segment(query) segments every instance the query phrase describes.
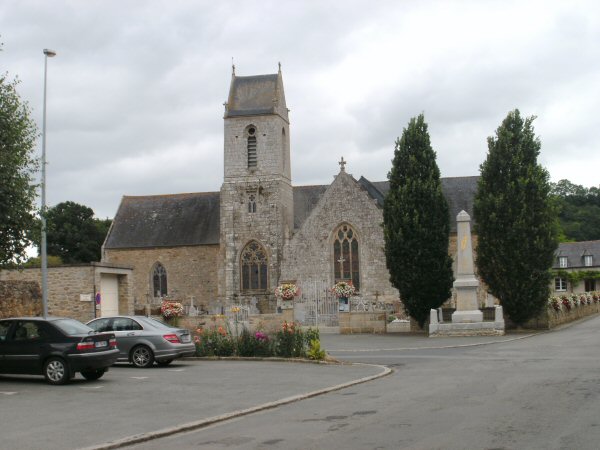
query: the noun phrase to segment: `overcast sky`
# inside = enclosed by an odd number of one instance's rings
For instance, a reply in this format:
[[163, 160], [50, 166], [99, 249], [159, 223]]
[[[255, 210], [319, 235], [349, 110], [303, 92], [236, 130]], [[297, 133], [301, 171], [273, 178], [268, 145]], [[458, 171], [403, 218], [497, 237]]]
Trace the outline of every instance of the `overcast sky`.
[[395, 144], [411, 117], [424, 113], [442, 177], [477, 175], [487, 152], [487, 141], [510, 110], [518, 107], [524, 116], [536, 115], [535, 129], [542, 142], [540, 161], [549, 171], [553, 182], [564, 178], [589, 187], [600, 183], [600, 3], [596, 1], [422, 1], [284, 1], [148, 1], [106, 0], [90, 1], [4, 0], [0, 9], [0, 40], [5, 44], [0, 55], [0, 71], [20, 79], [19, 93], [32, 109], [33, 118], [42, 129], [44, 47], [57, 51], [57, 57], [48, 60], [47, 121], [47, 205], [69, 200], [91, 207], [99, 218], [114, 217], [122, 196], [219, 191], [223, 175], [223, 107], [230, 87], [232, 56], [239, 76], [276, 73], [281, 61], [290, 122], [293, 185], [329, 184], [339, 169], [337, 162], [343, 155], [349, 173], [376, 181], [387, 179]]

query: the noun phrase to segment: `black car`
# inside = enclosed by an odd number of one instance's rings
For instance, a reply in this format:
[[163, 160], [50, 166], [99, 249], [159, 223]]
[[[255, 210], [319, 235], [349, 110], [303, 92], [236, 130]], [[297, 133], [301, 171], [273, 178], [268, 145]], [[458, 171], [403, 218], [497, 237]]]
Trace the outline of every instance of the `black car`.
[[42, 374], [50, 384], [65, 384], [78, 372], [89, 381], [99, 379], [117, 360], [119, 353], [114, 333], [97, 333], [87, 326], [77, 320], [65, 318], [18, 317], [0, 320], [0, 374]]

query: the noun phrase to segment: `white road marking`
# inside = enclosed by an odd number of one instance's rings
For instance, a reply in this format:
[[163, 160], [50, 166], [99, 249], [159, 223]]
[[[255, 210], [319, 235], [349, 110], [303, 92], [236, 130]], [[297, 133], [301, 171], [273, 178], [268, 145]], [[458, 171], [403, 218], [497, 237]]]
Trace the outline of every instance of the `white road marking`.
[[99, 385], [97, 386], [82, 386], [79, 388], [84, 389], [99, 389], [104, 387], [103, 385]]
[[137, 377], [130, 377], [130, 378], [139, 380], [143, 380], [148, 378], [150, 377], [139, 376]]
[[7, 395], [13, 395], [18, 394], [18, 392], [2, 391], [0, 391], [0, 394]]
[[182, 372], [186, 369], [169, 369], [169, 371], [174, 372]]

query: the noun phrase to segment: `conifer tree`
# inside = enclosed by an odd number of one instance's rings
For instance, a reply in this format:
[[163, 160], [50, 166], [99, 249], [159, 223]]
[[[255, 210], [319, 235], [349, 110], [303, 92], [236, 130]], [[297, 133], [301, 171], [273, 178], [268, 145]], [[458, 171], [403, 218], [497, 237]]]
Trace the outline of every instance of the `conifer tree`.
[[555, 210], [551, 199], [548, 172], [536, 161], [542, 145], [535, 135], [532, 123], [535, 117], [522, 119], [518, 109], [510, 112], [496, 131], [496, 136], [488, 138], [488, 156], [483, 164], [474, 203], [475, 229], [478, 239], [476, 263], [479, 275], [488, 286], [491, 293], [498, 298], [506, 313], [514, 323], [521, 325], [539, 313], [546, 303], [549, 293], [550, 271], [557, 242], [557, 226]]
[[442, 191], [439, 170], [436, 163], [436, 154], [432, 147], [423, 114], [411, 119], [401, 138], [396, 141], [392, 168], [388, 175], [390, 189], [386, 196], [384, 206], [384, 232], [386, 261], [392, 285], [398, 289], [407, 314], [423, 326], [429, 317], [430, 309], [439, 307], [450, 297], [453, 280], [452, 267], [452, 260], [448, 253], [450, 223], [448, 206]]

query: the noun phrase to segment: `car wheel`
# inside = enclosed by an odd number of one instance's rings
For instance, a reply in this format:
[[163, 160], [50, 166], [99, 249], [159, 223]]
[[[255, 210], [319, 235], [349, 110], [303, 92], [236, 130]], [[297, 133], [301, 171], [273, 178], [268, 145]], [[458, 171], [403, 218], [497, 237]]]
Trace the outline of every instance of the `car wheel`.
[[158, 366], [167, 366], [173, 362], [173, 359], [167, 359], [169, 360], [156, 361]]
[[144, 345], [141, 345], [134, 348], [131, 355], [131, 360], [134, 366], [140, 368], [146, 368], [152, 366], [154, 360], [154, 356], [152, 350], [148, 347]]
[[70, 379], [70, 374], [69, 369], [66, 363], [62, 358], [56, 357], [51, 357], [45, 362], [44, 366], [43, 371], [45, 378], [50, 384], [59, 385], [66, 384]]
[[93, 369], [91, 370], [87, 370], [81, 371], [81, 375], [87, 380], [96, 380], [102, 377], [106, 371], [106, 369]]

